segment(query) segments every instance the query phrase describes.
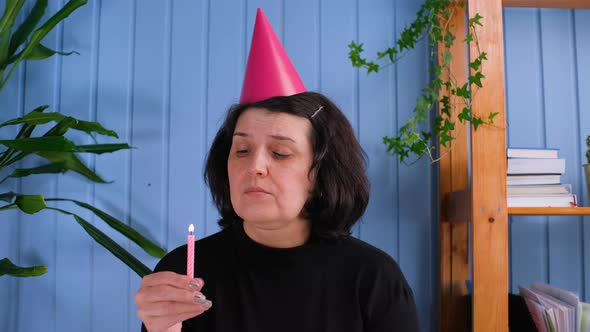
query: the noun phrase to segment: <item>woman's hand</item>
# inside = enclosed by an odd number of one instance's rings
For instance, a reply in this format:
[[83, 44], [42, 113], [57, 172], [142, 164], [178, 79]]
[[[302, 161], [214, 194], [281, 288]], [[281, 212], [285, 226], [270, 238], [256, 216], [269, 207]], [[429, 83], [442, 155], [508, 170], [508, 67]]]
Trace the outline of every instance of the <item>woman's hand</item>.
[[138, 309], [137, 313], [140, 318], [149, 332], [157, 332], [164, 331], [187, 319], [200, 315], [211, 307], [212, 303], [200, 292], [204, 284], [203, 280], [198, 278], [192, 279], [186, 276], [171, 272], [164, 271], [155, 273], [145, 276], [142, 280], [141, 286], [134, 296]]

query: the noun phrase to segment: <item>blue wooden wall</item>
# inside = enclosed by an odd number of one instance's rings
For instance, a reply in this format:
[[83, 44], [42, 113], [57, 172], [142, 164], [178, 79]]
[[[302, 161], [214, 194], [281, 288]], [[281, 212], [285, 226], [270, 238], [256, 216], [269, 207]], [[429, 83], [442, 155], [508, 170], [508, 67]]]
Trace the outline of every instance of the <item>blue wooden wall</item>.
[[[566, 159], [566, 170], [562, 178], [562, 183], [571, 183], [580, 203], [589, 207], [589, 199], [585, 189], [584, 174], [581, 165], [585, 163], [585, 139], [590, 133], [590, 10], [557, 10], [505, 9], [505, 19], [506, 96], [508, 131], [508, 146], [514, 146], [559, 148], [561, 157]], [[517, 292], [518, 285], [528, 285], [533, 282], [546, 282], [579, 293], [588, 303], [590, 294], [590, 217], [535, 217], [510, 217], [510, 254], [511, 262], [510, 279], [512, 291]]]
[[[215, 233], [217, 216], [202, 178], [205, 153], [228, 107], [238, 101], [257, 7], [262, 7], [308, 88], [326, 94], [340, 106], [353, 125], [370, 161], [369, 171], [372, 184], [371, 203], [362, 222], [355, 227], [355, 235], [383, 249], [399, 262], [415, 293], [424, 332], [436, 323], [437, 245], [434, 178], [435, 170], [425, 161], [410, 167], [399, 166], [394, 157], [386, 155], [381, 139], [391, 133], [409, 116], [413, 103], [427, 80], [429, 54], [424, 40], [411, 56], [375, 75], [368, 76], [352, 68], [347, 56], [351, 40], [363, 40], [370, 55], [385, 48], [414, 16], [421, 3], [413, 0], [390, 1], [326, 0], [286, 1], [187, 0], [165, 1], [158, 0], [124, 1], [91, 1], [46, 38], [46, 44], [52, 48], [79, 51], [81, 55], [27, 63], [20, 68], [0, 97], [0, 121], [16, 117], [41, 104], [50, 104], [51, 110], [102, 123], [105, 127], [116, 130], [124, 140], [138, 149], [84, 159], [113, 184], [90, 184], [78, 175], [40, 176], [4, 183], [1, 190], [75, 198], [94, 204], [126, 222], [169, 250], [185, 243], [187, 224], [196, 223], [198, 238]], [[49, 213], [30, 216], [9, 212], [2, 214], [0, 226], [0, 256], [7, 256], [20, 265], [46, 264], [50, 272], [39, 278], [18, 279], [7, 277], [0, 278], [0, 331], [137, 331], [140, 326], [133, 297], [140, 284], [140, 278], [87, 236], [71, 218]], [[152, 268], [157, 262], [92, 216], [81, 213]], [[50, 1], [50, 13], [58, 9], [63, 1]], [[92, 143], [83, 135], [74, 136], [80, 143]], [[9, 138], [17, 132], [12, 128], [0, 134]], [[66, 204], [59, 204], [62, 208], [77, 209]], [[116, 142], [103, 137], [100, 142]]]
[[[187, 223], [196, 223], [198, 238], [217, 232], [217, 215], [201, 177], [205, 154], [228, 106], [238, 101], [257, 6], [262, 7], [307, 86], [332, 98], [348, 116], [369, 158], [369, 174], [372, 184], [371, 202], [362, 222], [355, 227], [354, 235], [384, 250], [397, 260], [415, 292], [423, 331], [437, 330], [438, 294], [438, 226], [436, 168], [423, 161], [409, 167], [397, 164], [395, 157], [386, 155], [380, 140], [404, 123], [420, 90], [428, 80], [429, 53], [424, 41], [398, 64], [369, 76], [350, 67], [347, 45], [352, 40], [363, 41], [369, 54], [384, 49], [414, 16], [421, 2], [413, 0], [307, 0], [293, 1], [181, 0], [169, 1], [147, 0], [96, 0], [83, 7], [46, 38], [46, 45], [53, 48], [79, 51], [82, 55], [25, 63], [0, 95], [0, 122], [18, 116], [42, 104], [50, 104], [52, 110], [101, 123], [138, 149], [84, 159], [112, 184], [91, 184], [77, 175], [39, 176], [1, 184], [0, 190], [75, 198], [91, 203], [123, 220], [168, 250], [184, 244]], [[0, 331], [137, 331], [140, 325], [132, 297], [141, 282], [138, 276], [89, 238], [72, 219], [51, 213], [28, 216], [11, 211], [0, 214], [0, 258], [8, 256], [19, 265], [46, 264], [50, 271], [42, 277], [22, 279], [0, 276]], [[590, 67], [588, 35], [590, 18], [588, 11], [536, 10], [506, 10], [506, 33], [507, 99], [510, 144], [560, 147], [568, 160], [567, 179], [582, 196], [581, 137], [590, 133], [589, 105]], [[580, 218], [512, 218], [511, 223], [511, 284], [547, 281], [582, 292], [586, 297], [587, 271], [584, 242], [589, 235]], [[60, 207], [77, 210], [152, 268], [157, 262], [91, 215], [62, 203]], [[64, 1], [50, 1], [49, 12], [55, 12]], [[16, 135], [15, 128], [0, 131], [2, 138]], [[79, 143], [92, 143], [83, 135], [73, 136]], [[109, 138], [101, 138], [101, 142], [117, 142]]]

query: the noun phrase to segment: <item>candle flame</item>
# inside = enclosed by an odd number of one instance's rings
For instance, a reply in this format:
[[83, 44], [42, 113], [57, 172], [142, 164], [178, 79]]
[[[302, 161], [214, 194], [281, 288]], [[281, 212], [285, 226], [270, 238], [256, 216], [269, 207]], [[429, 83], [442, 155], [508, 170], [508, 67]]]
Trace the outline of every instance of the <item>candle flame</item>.
[[193, 233], [194, 231], [194, 225], [192, 224], [190, 224], [188, 230], [189, 232]]

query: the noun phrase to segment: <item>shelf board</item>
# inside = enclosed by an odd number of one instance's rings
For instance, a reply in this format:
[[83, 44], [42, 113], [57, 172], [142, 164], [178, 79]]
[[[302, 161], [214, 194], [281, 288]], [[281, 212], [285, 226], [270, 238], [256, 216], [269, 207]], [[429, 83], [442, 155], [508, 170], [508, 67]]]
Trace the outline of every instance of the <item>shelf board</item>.
[[571, 216], [590, 215], [590, 207], [508, 207], [508, 215], [554, 215]]
[[502, 3], [503, 7], [518, 7], [541, 8], [552, 8], [575, 9], [590, 9], [590, 0], [503, 0]]

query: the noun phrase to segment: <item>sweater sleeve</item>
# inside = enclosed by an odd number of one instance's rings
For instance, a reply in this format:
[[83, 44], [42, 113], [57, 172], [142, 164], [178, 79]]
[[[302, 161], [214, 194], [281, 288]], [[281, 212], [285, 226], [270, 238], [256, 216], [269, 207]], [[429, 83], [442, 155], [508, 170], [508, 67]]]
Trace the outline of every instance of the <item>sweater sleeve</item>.
[[364, 317], [363, 322], [365, 332], [387, 332], [394, 331], [419, 332], [419, 327], [416, 308], [413, 293], [402, 273], [398, 265], [392, 259], [388, 259], [369, 271], [365, 271], [361, 285], [362, 289], [359, 298], [364, 308], [363, 313]]

